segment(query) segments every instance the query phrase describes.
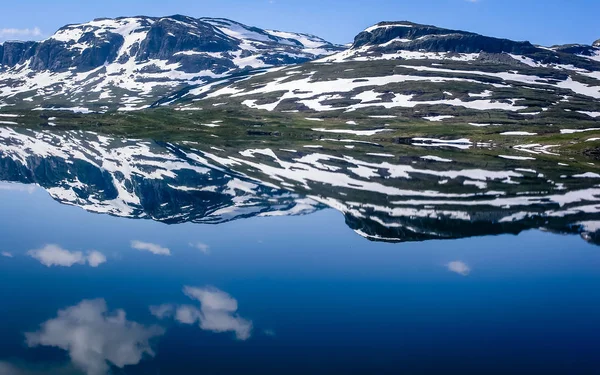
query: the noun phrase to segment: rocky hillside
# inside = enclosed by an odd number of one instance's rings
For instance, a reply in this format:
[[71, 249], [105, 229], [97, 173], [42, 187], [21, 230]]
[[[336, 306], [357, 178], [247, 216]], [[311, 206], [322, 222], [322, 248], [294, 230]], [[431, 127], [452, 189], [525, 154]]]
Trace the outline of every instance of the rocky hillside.
[[600, 61], [600, 41], [596, 41], [593, 45], [570, 44], [566, 45], [556, 46], [551, 47], [551, 49], [558, 52], [570, 54], [585, 58], [591, 59], [596, 61]]
[[52, 107], [64, 107], [79, 111], [118, 109], [122, 110], [143, 108], [157, 99], [192, 83], [200, 84], [238, 72], [283, 65], [302, 63], [340, 50], [341, 48], [311, 35], [260, 29], [224, 19], [194, 18], [178, 15], [164, 18], [140, 17], [95, 20], [88, 23], [64, 26], [49, 38], [40, 42], [6, 42], [0, 46], [0, 106], [14, 105], [33, 108]]
[[329, 118], [354, 118], [384, 117], [401, 121], [416, 121], [454, 123], [471, 123], [475, 126], [530, 123], [542, 125], [579, 121], [588, 125], [600, 118], [600, 64], [597, 53], [600, 49], [590, 46], [542, 48], [528, 43], [488, 37], [472, 33], [404, 22], [378, 24], [358, 34], [351, 48], [313, 62], [234, 82], [226, 81], [209, 89], [203, 88], [180, 93], [173, 98], [181, 107], [194, 106], [191, 101], [203, 99], [202, 106], [212, 101], [271, 112], [298, 112], [325, 120]]
[[[530, 43], [490, 37], [468, 32], [406, 22], [383, 22], [368, 28], [357, 35], [352, 45], [344, 50], [313, 36], [252, 28], [229, 20], [174, 16], [163, 18], [137, 17], [95, 21], [86, 24], [65, 26], [50, 38], [38, 43], [7, 42], [2, 47], [3, 67], [0, 71], [0, 112], [9, 113], [24, 107], [37, 110], [62, 109], [81, 112], [142, 109], [149, 107], [167, 107], [180, 111], [193, 111], [188, 125], [203, 124], [208, 112], [235, 113], [240, 121], [278, 117], [298, 127], [323, 123], [315, 129], [326, 128], [340, 134], [359, 134], [385, 130], [385, 134], [407, 134], [432, 138], [459, 134], [464, 137], [476, 131], [486, 141], [505, 143], [505, 137], [531, 137], [527, 140], [541, 143], [533, 136], [548, 136], [585, 132], [594, 140], [600, 128], [600, 44], [541, 47]], [[47, 111], [40, 114], [43, 119], [55, 117]], [[13, 118], [3, 122], [21, 123]]]

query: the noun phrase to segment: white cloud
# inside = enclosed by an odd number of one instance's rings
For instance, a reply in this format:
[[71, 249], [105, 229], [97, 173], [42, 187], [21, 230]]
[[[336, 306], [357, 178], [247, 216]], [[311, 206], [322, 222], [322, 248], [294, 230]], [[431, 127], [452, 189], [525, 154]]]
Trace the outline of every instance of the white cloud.
[[177, 308], [175, 314], [175, 320], [183, 324], [194, 324], [197, 320], [201, 319], [201, 312], [194, 306], [186, 305], [182, 305]]
[[136, 240], [131, 242], [131, 247], [138, 250], [151, 252], [153, 254], [157, 255], [170, 256], [171, 252], [169, 248], [166, 248], [156, 244], [139, 241]]
[[105, 255], [97, 251], [91, 251], [90, 253], [89, 251], [87, 258], [88, 264], [92, 267], [97, 267], [107, 261], [107, 259]]
[[186, 286], [183, 291], [187, 296], [200, 302], [201, 306], [199, 318], [201, 328], [215, 332], [223, 332], [234, 331], [238, 340], [245, 340], [249, 338], [251, 334], [252, 326], [251, 322], [238, 316], [237, 313], [238, 306], [237, 301], [228, 294], [216, 288], [212, 287], [199, 288]]
[[32, 38], [38, 38], [42, 36], [42, 33], [39, 27], [34, 27], [32, 28], [25, 28], [21, 29], [15, 28], [4, 28], [0, 29], [0, 39], [9, 39]]
[[149, 341], [154, 338], [164, 334], [164, 330], [157, 326], [146, 327], [135, 322], [127, 320], [125, 311], [119, 310], [109, 314], [106, 303], [102, 298], [96, 300], [85, 300], [74, 306], [58, 311], [58, 316], [43, 323], [39, 331], [32, 333], [26, 333], [26, 342], [29, 347], [46, 346], [57, 347], [67, 351], [74, 365], [89, 375], [106, 375], [109, 371], [109, 363], [119, 368], [129, 365], [135, 365], [139, 363], [144, 355], [155, 356]]
[[28, 251], [28, 255], [37, 260], [44, 265], [48, 267], [57, 266], [70, 267], [76, 264], [86, 264], [86, 262], [92, 267], [97, 267], [106, 262], [106, 257], [101, 253], [97, 251], [90, 251], [86, 256], [80, 251], [71, 251], [64, 249], [57, 245], [49, 244], [40, 249]]
[[4, 257], [13, 258], [13, 257], [12, 253], [8, 252], [1, 252], [0, 255]]
[[451, 262], [446, 265], [449, 271], [459, 274], [463, 276], [467, 276], [471, 273], [471, 269], [468, 265], [461, 261], [454, 261], [452, 262]]
[[189, 245], [197, 249], [201, 252], [206, 255], [210, 254], [210, 247], [206, 244], [199, 242], [197, 243], [190, 243]]
[[81, 251], [73, 252], [63, 249], [56, 245], [50, 244], [41, 249], [28, 251], [28, 256], [29, 255], [47, 267], [56, 266], [70, 267], [76, 264], [85, 264], [85, 259]]
[[246, 340], [251, 336], [252, 326], [252, 322], [241, 317], [237, 314], [238, 306], [237, 301], [228, 294], [216, 288], [212, 287], [199, 288], [186, 286], [183, 291], [190, 298], [200, 302], [200, 308], [189, 305], [169, 305], [151, 306], [150, 310], [152, 314], [160, 319], [173, 318], [183, 324], [194, 324], [198, 322], [201, 329], [219, 333], [224, 332], [234, 332], [238, 340]]

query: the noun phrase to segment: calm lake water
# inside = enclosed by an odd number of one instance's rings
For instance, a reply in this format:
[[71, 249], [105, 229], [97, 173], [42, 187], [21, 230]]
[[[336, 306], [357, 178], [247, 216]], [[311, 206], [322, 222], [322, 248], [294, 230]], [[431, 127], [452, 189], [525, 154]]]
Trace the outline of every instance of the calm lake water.
[[0, 134], [0, 300], [0, 374], [383, 374], [515, 374], [600, 374], [600, 235], [600, 180], [583, 167], [493, 155], [468, 158], [468, 151], [409, 150], [400, 158], [327, 154], [327, 150], [269, 151], [259, 148], [229, 152], [134, 140], [120, 140], [87, 133], [52, 133], [1, 129]]

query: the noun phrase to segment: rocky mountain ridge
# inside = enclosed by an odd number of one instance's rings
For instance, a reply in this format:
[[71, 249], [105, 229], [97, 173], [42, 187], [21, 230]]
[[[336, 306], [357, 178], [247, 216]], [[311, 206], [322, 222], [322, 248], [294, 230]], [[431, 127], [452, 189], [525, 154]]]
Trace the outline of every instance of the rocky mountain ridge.
[[[79, 112], [103, 112], [133, 110], [161, 106], [189, 112], [208, 108], [239, 113], [254, 111], [283, 113], [291, 121], [322, 121], [343, 119], [369, 129], [386, 125], [390, 130], [404, 122], [431, 122], [489, 128], [500, 134], [534, 135], [548, 132], [561, 133], [570, 129], [593, 130], [600, 118], [600, 47], [575, 45], [547, 47], [403, 21], [379, 23], [359, 33], [350, 47], [344, 50], [313, 36], [252, 28], [229, 20], [175, 16], [162, 18], [141, 17], [97, 20], [86, 24], [65, 26], [49, 39], [39, 43], [5, 43], [2, 59], [14, 64], [0, 69], [0, 112], [24, 107], [41, 111], [52, 109]], [[375, 122], [382, 118], [389, 119], [383, 124]], [[508, 133], [499, 126], [510, 126]]]
[[29, 102], [48, 106], [113, 109], [117, 101], [119, 109], [139, 109], [170, 91], [194, 82], [200, 83], [242, 71], [306, 62], [341, 49], [342, 48], [312, 35], [260, 29], [225, 19], [198, 18], [176, 15], [168, 17], [127, 17], [112, 19], [98, 19], [87, 23], [64, 26], [49, 38], [39, 42], [6, 42], [0, 45], [0, 105], [25, 105]]
[[[231, 107], [285, 113], [301, 113], [297, 115], [323, 121], [344, 119], [366, 126], [379, 126], [372, 118], [386, 118], [385, 126], [418, 121], [486, 127], [505, 133], [499, 125], [521, 127], [515, 135], [538, 135], [539, 131], [560, 133], [564, 129], [552, 129], [558, 124], [569, 123], [570, 127], [583, 127], [592, 130], [597, 126], [589, 126], [600, 119], [600, 61], [596, 60], [596, 48], [539, 47], [527, 42], [519, 42], [483, 36], [478, 34], [406, 22], [384, 22], [370, 27], [359, 33], [349, 49], [311, 62], [236, 81], [225, 80], [216, 85], [183, 92], [160, 104], [174, 104], [182, 110], [224, 102]], [[525, 131], [525, 125], [534, 127], [532, 131]]]

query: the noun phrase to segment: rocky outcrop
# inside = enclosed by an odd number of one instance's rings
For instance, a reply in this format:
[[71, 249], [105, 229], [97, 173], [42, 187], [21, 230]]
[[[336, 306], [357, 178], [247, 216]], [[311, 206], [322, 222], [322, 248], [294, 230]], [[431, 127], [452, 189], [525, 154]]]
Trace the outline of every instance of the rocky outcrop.
[[423, 50], [433, 52], [480, 53], [478, 52], [524, 54], [533, 52], [537, 49], [530, 42], [521, 42], [484, 36], [478, 34], [457, 30], [450, 30], [437, 27], [406, 22], [393, 23], [383, 22], [357, 35], [352, 48], [359, 48], [366, 45], [382, 45], [383, 50], [397, 50], [399, 45], [405, 50]]
[[36, 42], [7, 41], [0, 46], [0, 65], [13, 66], [18, 64], [32, 57], [35, 51]]
[[393, 55], [400, 51], [453, 54], [487, 54], [524, 56], [542, 64], [549, 64], [572, 65], [580, 69], [593, 70], [600, 70], [599, 62], [584, 57], [596, 56], [597, 48], [590, 46], [581, 46], [577, 45], [561, 46], [551, 49], [535, 46], [527, 41], [515, 41], [485, 36], [465, 31], [448, 29], [402, 21], [403, 22], [383, 22], [369, 28], [357, 35], [351, 50], [354, 56], [372, 57], [380, 55]]
[[[140, 49], [136, 57], [136, 61], [144, 61], [150, 59], [158, 59], [167, 60], [174, 56], [177, 52], [191, 51], [211, 53], [215, 53], [231, 51], [238, 48], [239, 42], [219, 32], [211, 25], [201, 21], [185, 17], [184, 19], [186, 23], [179, 17], [161, 19], [155, 22], [150, 28], [146, 37], [140, 45]], [[189, 32], [191, 27], [194, 32]]]

